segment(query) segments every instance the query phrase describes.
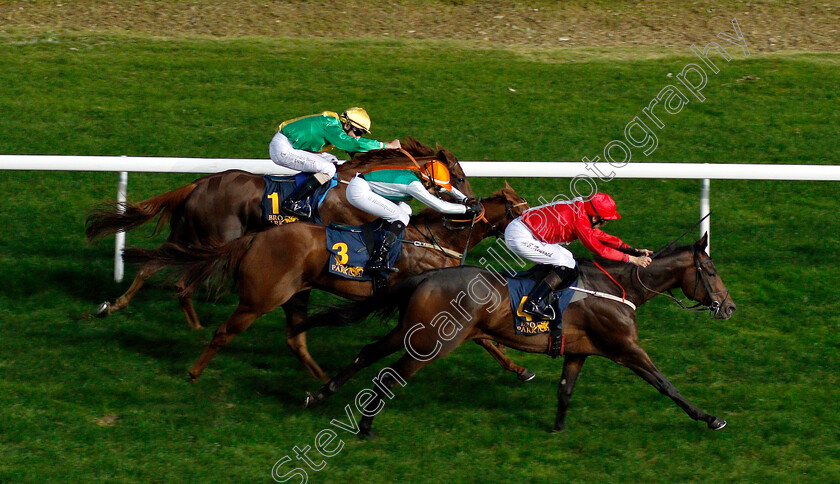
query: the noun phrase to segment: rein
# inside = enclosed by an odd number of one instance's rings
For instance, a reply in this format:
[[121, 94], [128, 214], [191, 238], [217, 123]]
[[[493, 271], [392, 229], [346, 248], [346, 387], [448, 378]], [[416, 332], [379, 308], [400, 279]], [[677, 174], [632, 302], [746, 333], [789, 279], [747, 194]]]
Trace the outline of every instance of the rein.
[[[410, 243], [419, 246], [438, 249], [444, 253], [448, 257], [460, 259], [460, 265], [463, 265], [467, 256], [473, 229], [476, 222], [484, 222], [491, 226], [488, 233], [498, 237], [500, 234], [498, 227], [504, 220], [516, 218], [513, 212], [513, 208], [528, 204], [525, 202], [521, 202], [514, 204], [507, 200], [505, 202], [505, 213], [501, 220], [495, 224], [490, 222], [486, 217], [486, 209], [482, 203], [482, 211], [478, 214], [473, 214], [472, 219], [443, 219], [443, 227], [451, 231], [469, 229], [465, 246], [463, 252], [459, 253], [441, 246], [436, 240], [427, 220], [426, 223], [427, 234], [416, 225], [411, 223], [427, 240], [431, 241], [431, 245], [418, 242], [408, 241], [403, 242]], [[456, 226], [448, 225], [448, 222], [464, 223], [469, 222], [469, 226]]]
[[402, 148], [399, 148], [399, 151], [409, 158], [413, 163], [419, 172], [423, 170], [415, 159], [409, 152]]
[[[729, 290], [713, 292], [710, 283], [703, 273], [702, 265], [713, 262], [711, 258], [702, 262], [699, 261], [695, 247], [691, 247], [696, 276], [694, 290], [691, 299], [696, 300], [698, 287], [702, 284], [709, 298], [712, 302], [708, 305], [698, 302], [692, 306], [687, 306], [679, 299], [672, 294], [670, 289], [666, 292], [662, 292], [654, 290], [645, 285], [641, 279], [639, 267], [635, 267], [636, 278], [639, 283], [644, 289], [657, 295], [662, 295], [666, 296], [675, 302], [682, 309], [692, 311], [709, 311], [715, 316], [729, 297]], [[715, 301], [713, 297], [721, 294], [726, 294], [722, 302]]]
[[441, 251], [446, 256], [450, 258], [462, 259], [463, 255], [453, 250], [445, 248], [438, 243], [430, 227], [427, 219], [426, 218], [425, 223], [428, 234], [423, 231], [415, 223], [410, 223], [426, 240], [432, 243], [415, 241], [403, 240], [403, 243], [411, 244], [415, 246], [434, 249]]

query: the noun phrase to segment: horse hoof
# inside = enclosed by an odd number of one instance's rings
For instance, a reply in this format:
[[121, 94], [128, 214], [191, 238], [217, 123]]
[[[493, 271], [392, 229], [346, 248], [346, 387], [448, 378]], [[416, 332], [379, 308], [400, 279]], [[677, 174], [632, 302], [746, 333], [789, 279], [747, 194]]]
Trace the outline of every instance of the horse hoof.
[[96, 314], [97, 318], [103, 318], [109, 315], [110, 313], [110, 303], [106, 301], [101, 304], [98, 308]]
[[366, 432], [359, 432], [358, 437], [362, 440], [373, 441], [377, 439], [376, 435], [373, 432], [370, 431]]
[[551, 431], [552, 434], [556, 434], [564, 432], [565, 428], [566, 427], [554, 427]]
[[712, 421], [708, 423], [708, 427], [713, 430], [719, 430], [724, 428], [727, 424], [725, 420], [715, 417]]
[[518, 379], [523, 382], [528, 382], [534, 379], [536, 375], [535, 374], [535, 373], [527, 369], [526, 368], [523, 372], [518, 375]]
[[315, 404], [317, 400], [316, 399], [315, 395], [310, 392], [307, 392], [305, 398], [304, 408], [312, 408]]

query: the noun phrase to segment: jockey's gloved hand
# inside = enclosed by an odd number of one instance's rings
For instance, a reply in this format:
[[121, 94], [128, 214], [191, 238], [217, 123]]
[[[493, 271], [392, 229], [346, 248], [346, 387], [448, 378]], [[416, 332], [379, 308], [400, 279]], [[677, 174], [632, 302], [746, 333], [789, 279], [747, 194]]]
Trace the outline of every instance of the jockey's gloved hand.
[[617, 249], [621, 252], [623, 252], [629, 255], [636, 256], [640, 256], [647, 255], [644, 251], [631, 247], [625, 247], [627, 248]]
[[467, 209], [466, 213], [471, 214], [479, 214], [482, 212], [483, 208], [481, 204], [481, 203], [476, 200], [471, 203], [467, 204]]

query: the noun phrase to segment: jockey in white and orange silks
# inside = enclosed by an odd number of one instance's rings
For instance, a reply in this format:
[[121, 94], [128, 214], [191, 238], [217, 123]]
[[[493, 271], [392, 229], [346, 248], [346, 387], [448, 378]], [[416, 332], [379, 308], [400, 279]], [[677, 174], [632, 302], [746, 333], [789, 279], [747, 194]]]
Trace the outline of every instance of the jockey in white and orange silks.
[[[398, 235], [408, 223], [412, 210], [406, 202], [415, 199], [440, 212], [450, 214], [481, 213], [481, 204], [470, 199], [451, 185], [450, 174], [446, 166], [435, 159], [423, 165], [419, 171], [414, 169], [389, 167], [375, 168], [363, 174], [359, 174], [350, 181], [346, 190], [346, 196], [349, 203], [359, 209], [388, 221], [387, 232], [382, 242], [374, 251], [370, 258], [365, 270], [372, 272], [390, 271], [388, 256], [391, 246], [396, 242]], [[428, 193], [432, 186], [448, 195], [459, 203], [448, 202]]]
[[523, 306], [523, 312], [552, 321], [552, 343], [550, 353], [553, 357], [559, 352], [560, 322], [552, 307], [552, 293], [570, 286], [577, 277], [577, 266], [573, 254], [562, 245], [579, 239], [588, 250], [608, 260], [621, 261], [644, 267], [650, 265], [652, 252], [647, 249], [635, 249], [624, 243], [620, 238], [607, 234], [598, 228], [609, 220], [620, 219], [615, 202], [608, 194], [596, 193], [588, 200], [577, 198], [571, 201], [553, 203], [531, 208], [509, 224], [505, 231], [505, 243], [515, 253], [530, 261], [551, 266], [551, 270], [532, 290]]

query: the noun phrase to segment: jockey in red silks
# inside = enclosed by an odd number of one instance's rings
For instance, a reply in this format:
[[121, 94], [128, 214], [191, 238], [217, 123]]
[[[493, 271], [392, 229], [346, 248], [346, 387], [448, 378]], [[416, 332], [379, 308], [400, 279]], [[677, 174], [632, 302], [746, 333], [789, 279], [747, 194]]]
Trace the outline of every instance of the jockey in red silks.
[[554, 291], [563, 289], [572, 284], [578, 275], [576, 262], [571, 252], [561, 245], [579, 239], [588, 250], [605, 259], [630, 263], [644, 268], [650, 264], [652, 251], [645, 249], [635, 249], [624, 243], [620, 238], [608, 234], [598, 229], [608, 220], [620, 219], [615, 202], [608, 194], [597, 193], [587, 200], [577, 198], [571, 201], [551, 203], [529, 209], [507, 226], [505, 233], [505, 243], [515, 253], [530, 261], [551, 266], [551, 270], [531, 291], [523, 307], [523, 312], [551, 321], [551, 356], [556, 357], [560, 349], [560, 317], [556, 317], [552, 305], [552, 295]]

